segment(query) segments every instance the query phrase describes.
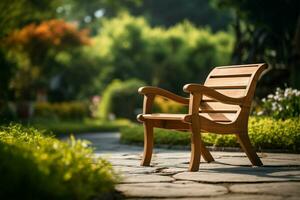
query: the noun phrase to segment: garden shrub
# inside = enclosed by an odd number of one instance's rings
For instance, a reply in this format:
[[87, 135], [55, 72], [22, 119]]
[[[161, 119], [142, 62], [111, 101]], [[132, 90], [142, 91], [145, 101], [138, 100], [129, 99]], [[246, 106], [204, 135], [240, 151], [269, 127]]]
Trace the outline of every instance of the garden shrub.
[[198, 28], [192, 24], [186, 21], [170, 28], [158, 27], [151, 27], [143, 17], [133, 17], [126, 14], [123, 14], [115, 18], [103, 20], [101, 30], [97, 36], [93, 38], [94, 42], [91, 49], [95, 49], [91, 53], [98, 55], [103, 70], [99, 80], [104, 83], [110, 83], [114, 77], [121, 80], [126, 80], [131, 77], [143, 80], [149, 85], [158, 86], [172, 91], [178, 93], [183, 92], [182, 88], [185, 83], [204, 81], [210, 69], [215, 66], [227, 64], [230, 62], [231, 52], [233, 45], [233, 39], [232, 35], [221, 31], [214, 33], [208, 28]]
[[265, 98], [262, 99], [262, 102], [260, 106], [256, 109], [255, 114], [260, 115], [270, 116], [275, 118], [278, 119], [285, 119], [293, 117], [300, 117], [300, 91], [296, 89], [288, 88], [284, 89], [276, 88], [275, 94], [270, 94]]
[[113, 191], [115, 181], [117, 177], [113, 171], [111, 165], [106, 161], [100, 158], [94, 158], [92, 154], [92, 149], [87, 146], [87, 141], [75, 140], [72, 136], [68, 142], [59, 141], [51, 136], [46, 136], [36, 129], [30, 128], [25, 128], [19, 125], [10, 125], [9, 127], [0, 127], [0, 169], [1, 173], [0, 186], [0, 199], [28, 199], [32, 200], [37, 199], [93, 199], [91, 198], [103, 199]]
[[44, 102], [40, 103], [36, 103], [34, 107], [34, 117], [37, 118], [47, 118], [68, 119], [66, 120], [75, 119], [82, 119], [89, 116], [89, 113], [88, 104], [84, 102], [67, 102], [53, 103]]
[[[295, 152], [300, 152], [300, 118], [292, 118], [285, 120], [278, 120], [270, 118], [262, 117], [250, 117], [248, 126], [249, 136], [253, 145], [258, 149], [274, 149], [287, 150]], [[154, 143], [172, 146], [177, 145], [190, 145], [190, 134], [187, 132], [182, 132], [163, 129], [155, 129]], [[208, 133], [203, 133], [202, 138], [205, 144], [210, 146], [223, 147], [238, 147], [239, 145], [237, 142], [235, 135], [224, 135]], [[125, 143], [136, 143], [140, 144], [143, 143], [143, 127], [140, 125], [135, 125], [127, 127], [121, 129], [121, 141]]]
[[168, 99], [160, 96], [156, 96], [154, 102], [153, 112], [162, 113], [187, 113], [188, 111], [188, 106], [183, 105], [174, 101]]
[[135, 79], [130, 79], [124, 82], [117, 80], [113, 81], [105, 90], [100, 104], [100, 116], [104, 119], [108, 119], [111, 114], [118, 118], [122, 118], [135, 119], [137, 112], [136, 114], [137, 109], [142, 109], [143, 100], [142, 96], [138, 94], [138, 88], [146, 85], [145, 83], [139, 80]]

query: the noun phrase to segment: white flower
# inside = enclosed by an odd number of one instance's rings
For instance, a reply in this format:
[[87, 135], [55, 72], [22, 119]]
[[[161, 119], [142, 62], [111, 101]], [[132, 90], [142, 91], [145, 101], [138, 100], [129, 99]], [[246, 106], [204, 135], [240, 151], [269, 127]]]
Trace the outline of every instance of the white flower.
[[263, 115], [263, 111], [261, 111], [256, 114], [260, 116]]

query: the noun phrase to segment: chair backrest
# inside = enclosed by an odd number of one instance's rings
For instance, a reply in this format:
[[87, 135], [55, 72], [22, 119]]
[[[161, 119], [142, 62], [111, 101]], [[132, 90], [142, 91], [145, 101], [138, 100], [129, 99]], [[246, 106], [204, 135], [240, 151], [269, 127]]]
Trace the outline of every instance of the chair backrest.
[[256, 84], [262, 73], [267, 67], [267, 65], [263, 63], [261, 64], [253, 64], [241, 65], [223, 66], [214, 68], [210, 73], [205, 81], [204, 85], [215, 89], [219, 92], [230, 97], [245, 97], [245, 100], [242, 105], [235, 105], [225, 104], [203, 95], [200, 106], [200, 113], [207, 113], [211, 118], [215, 119], [219, 118], [221, 119], [213, 121], [232, 121], [236, 119], [237, 115], [241, 110], [241, 109], [245, 109], [249, 112], [252, 100], [255, 90]]

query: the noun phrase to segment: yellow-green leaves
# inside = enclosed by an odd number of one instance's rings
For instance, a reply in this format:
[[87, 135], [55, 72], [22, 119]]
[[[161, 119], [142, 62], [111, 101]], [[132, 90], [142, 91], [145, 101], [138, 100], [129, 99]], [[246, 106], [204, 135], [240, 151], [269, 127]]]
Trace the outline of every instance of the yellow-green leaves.
[[37, 130], [32, 128], [25, 128], [20, 125], [11, 125], [7, 127], [0, 127], [0, 169], [1, 173], [0, 186], [4, 190], [0, 195], [0, 199], [15, 199], [15, 195], [22, 194], [22, 199], [89, 199], [92, 197], [100, 197], [107, 192], [111, 192], [116, 181], [117, 177], [109, 163], [100, 158], [95, 158], [92, 153], [92, 149], [88, 145], [87, 141], [76, 140], [72, 135], [69, 140], [65, 142], [60, 141], [51, 136], [45, 136]]

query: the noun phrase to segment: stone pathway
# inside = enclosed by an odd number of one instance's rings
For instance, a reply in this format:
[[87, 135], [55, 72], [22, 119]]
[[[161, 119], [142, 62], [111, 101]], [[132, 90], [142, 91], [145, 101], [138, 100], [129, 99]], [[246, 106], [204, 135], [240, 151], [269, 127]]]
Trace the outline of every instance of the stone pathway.
[[126, 198], [135, 199], [207, 199], [216, 200], [227, 199], [236, 200], [241, 199], [246, 200], [250, 199], [279, 200], [284, 199], [293, 200], [300, 199], [300, 154], [269, 153], [258, 153], [265, 165], [262, 167], [252, 167], [248, 159], [243, 152], [211, 152], [216, 161], [212, 163], [201, 162], [200, 169], [198, 172], [187, 172], [190, 151], [181, 150], [155, 149], [151, 167], [140, 167], [142, 148], [140, 147], [119, 144], [119, 133], [103, 133], [99, 134], [83, 134], [76, 136], [79, 138], [90, 140], [95, 148], [97, 156], [101, 156], [109, 160], [117, 171], [122, 175], [122, 182], [117, 185], [117, 190], [121, 192]]

